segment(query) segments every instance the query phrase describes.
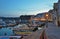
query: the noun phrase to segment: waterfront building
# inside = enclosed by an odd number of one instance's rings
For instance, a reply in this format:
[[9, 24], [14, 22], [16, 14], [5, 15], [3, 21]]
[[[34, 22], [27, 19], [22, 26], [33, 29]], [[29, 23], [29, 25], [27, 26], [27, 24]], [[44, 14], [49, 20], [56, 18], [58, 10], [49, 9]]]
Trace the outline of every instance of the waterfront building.
[[[33, 19], [32, 23], [34, 26], [38, 26], [38, 25], [42, 24], [47, 21], [53, 21], [52, 18], [52, 14], [48, 12], [43, 12], [45, 13], [40, 13], [36, 15]], [[49, 17], [46, 16], [47, 14], [48, 16]]]
[[41, 24], [43, 23], [40, 21], [41, 18], [45, 19], [43, 17], [44, 13], [40, 13], [36, 15], [35, 15], [32, 21], [32, 26], [37, 26]]
[[31, 21], [34, 15], [21, 15], [20, 17], [22, 25], [23, 24], [31, 24], [32, 21]]
[[56, 18], [57, 16], [56, 22], [57, 20], [57, 25], [60, 26], [60, 0], [57, 1], [59, 2], [55, 3], [54, 4], [54, 10], [56, 13]]
[[[55, 25], [57, 26], [58, 25], [57, 20], [57, 14], [55, 10], [56, 9], [52, 9], [52, 10], [47, 11], [52, 14], [53, 23], [57, 24]], [[55, 4], [54, 6], [56, 6]]]
[[2, 26], [6, 26], [5, 20], [4, 22], [3, 19], [0, 19], [0, 28]]

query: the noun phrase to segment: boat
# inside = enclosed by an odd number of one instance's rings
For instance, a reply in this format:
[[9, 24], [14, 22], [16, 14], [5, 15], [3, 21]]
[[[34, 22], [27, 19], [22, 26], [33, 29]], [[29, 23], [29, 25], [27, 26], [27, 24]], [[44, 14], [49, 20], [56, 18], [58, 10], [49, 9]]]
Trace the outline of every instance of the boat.
[[13, 29], [13, 30], [16, 36], [17, 35], [28, 35], [32, 33], [33, 32], [33, 28], [29, 28], [28, 26], [24, 24], [24, 25], [14, 28]]

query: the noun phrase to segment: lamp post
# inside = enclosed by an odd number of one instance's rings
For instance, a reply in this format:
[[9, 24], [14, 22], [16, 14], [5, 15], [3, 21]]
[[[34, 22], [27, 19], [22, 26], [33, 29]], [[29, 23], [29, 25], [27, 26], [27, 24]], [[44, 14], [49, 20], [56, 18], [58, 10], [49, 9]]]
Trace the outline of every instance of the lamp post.
[[46, 27], [48, 27], [48, 18], [49, 14], [44, 15], [46, 16]]

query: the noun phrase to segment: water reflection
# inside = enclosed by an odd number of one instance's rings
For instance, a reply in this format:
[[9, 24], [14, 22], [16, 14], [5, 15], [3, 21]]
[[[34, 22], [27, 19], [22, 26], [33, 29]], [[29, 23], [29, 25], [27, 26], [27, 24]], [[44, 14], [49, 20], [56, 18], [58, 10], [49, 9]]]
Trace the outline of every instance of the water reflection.
[[0, 36], [9, 36], [14, 35], [14, 33], [13, 28], [17, 28], [23, 26], [19, 24], [19, 25], [12, 27], [6, 27], [0, 28]]
[[10, 36], [14, 34], [12, 30], [13, 29], [5, 28], [1, 28], [0, 31], [0, 36]]
[[[20, 24], [18, 25], [17, 25], [13, 27], [6, 27], [0, 28], [0, 36], [13, 36], [11, 35], [15, 36], [15, 33], [14, 33], [13, 29], [18, 28], [23, 28], [21, 29], [25, 28], [23, 29], [28, 28], [26, 29], [30, 28], [25, 24]], [[39, 28], [37, 27], [39, 30], [43, 28]], [[30, 31], [30, 30], [29, 29], [29, 31]]]

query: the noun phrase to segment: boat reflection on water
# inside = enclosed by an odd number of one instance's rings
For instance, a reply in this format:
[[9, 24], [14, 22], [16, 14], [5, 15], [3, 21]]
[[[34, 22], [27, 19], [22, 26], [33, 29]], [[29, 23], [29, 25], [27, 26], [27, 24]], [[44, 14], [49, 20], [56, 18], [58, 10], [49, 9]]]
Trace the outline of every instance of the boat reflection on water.
[[0, 36], [12, 36], [13, 35], [14, 37], [15, 34], [13, 30], [15, 28], [22, 28], [27, 25], [23, 24], [20, 24], [18, 25], [17, 25], [13, 27], [4, 27], [0, 28]]
[[42, 28], [34, 27], [35, 28], [31, 27], [27, 27], [29, 26], [25, 24], [20, 24], [18, 25], [17, 25], [13, 27], [4, 27], [0, 29], [0, 36], [11, 36], [24, 35], [31, 34], [33, 32], [39, 29], [43, 29]]
[[0, 31], [0, 36], [9, 36], [14, 35], [13, 31], [11, 30], [13, 29], [5, 28], [1, 28]]
[[[13, 30], [15, 34], [16, 35], [20, 36], [21, 35], [25, 35], [25, 36], [32, 33], [33, 32], [32, 29], [31, 29], [25, 24], [21, 24], [13, 28]], [[17, 27], [17, 28], [16, 29], [16, 27]]]

